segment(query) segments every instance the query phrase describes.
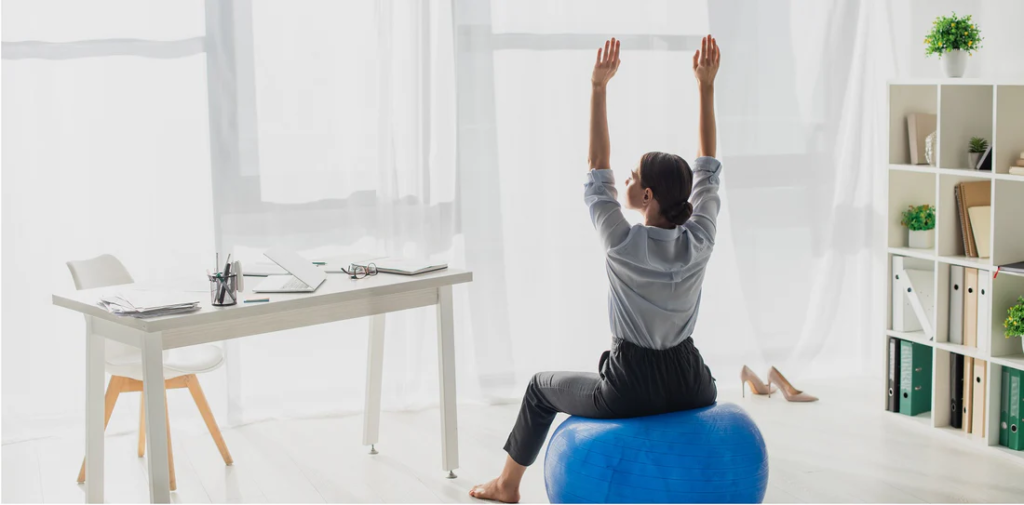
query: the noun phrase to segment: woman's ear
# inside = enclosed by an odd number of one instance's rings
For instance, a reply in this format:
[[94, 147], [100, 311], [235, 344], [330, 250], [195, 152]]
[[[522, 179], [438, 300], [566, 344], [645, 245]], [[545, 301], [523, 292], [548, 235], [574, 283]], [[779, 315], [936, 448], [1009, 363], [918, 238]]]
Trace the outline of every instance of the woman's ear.
[[653, 194], [650, 188], [645, 188], [643, 194], [642, 202], [644, 206], [648, 205], [650, 201], [653, 197]]

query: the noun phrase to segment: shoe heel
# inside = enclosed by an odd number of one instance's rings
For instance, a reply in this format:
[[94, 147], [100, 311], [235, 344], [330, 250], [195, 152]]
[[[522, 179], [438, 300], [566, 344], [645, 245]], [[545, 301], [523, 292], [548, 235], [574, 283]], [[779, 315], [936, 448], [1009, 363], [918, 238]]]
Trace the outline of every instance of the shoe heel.
[[745, 381], [741, 381], [741, 393], [743, 398], [745, 398], [745, 390], [747, 386], [746, 382]]
[[771, 379], [769, 379], [767, 383], [768, 391], [768, 398], [771, 398], [772, 386]]

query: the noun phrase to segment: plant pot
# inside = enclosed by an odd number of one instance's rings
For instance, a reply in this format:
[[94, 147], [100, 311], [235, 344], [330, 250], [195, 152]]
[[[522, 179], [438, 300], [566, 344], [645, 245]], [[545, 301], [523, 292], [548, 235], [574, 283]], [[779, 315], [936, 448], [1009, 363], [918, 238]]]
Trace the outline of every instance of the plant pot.
[[966, 51], [958, 49], [945, 52], [940, 56], [940, 62], [946, 76], [952, 78], [958, 78], [964, 75], [967, 67], [968, 55]]
[[982, 153], [970, 152], [968, 154], [969, 164], [969, 168], [973, 170], [973, 169], [977, 169], [978, 163]]
[[930, 230], [921, 230], [919, 231], [909, 230], [909, 248], [926, 249], [931, 249], [934, 245], [934, 229]]

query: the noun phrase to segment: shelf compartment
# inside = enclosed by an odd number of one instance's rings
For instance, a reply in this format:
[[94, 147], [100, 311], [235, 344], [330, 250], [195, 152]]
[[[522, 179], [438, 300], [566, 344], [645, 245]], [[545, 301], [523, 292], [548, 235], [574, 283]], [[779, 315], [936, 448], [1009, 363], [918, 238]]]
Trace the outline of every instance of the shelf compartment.
[[[901, 224], [903, 211], [911, 205], [915, 206], [927, 204], [936, 207], [936, 175], [914, 171], [897, 171], [889, 171], [888, 247], [905, 248], [909, 245], [908, 229]], [[928, 250], [931, 254], [935, 254], [935, 250]], [[939, 219], [937, 208], [936, 219]]]
[[[894, 256], [903, 256], [903, 269], [908, 270], [921, 270], [927, 272], [927, 281], [932, 289], [933, 294], [931, 304], [923, 307], [926, 314], [930, 319], [928, 325], [935, 329], [936, 321], [936, 302], [937, 296], [935, 280], [935, 274], [937, 263], [933, 260], [896, 254], [888, 256], [888, 293], [887, 298], [888, 302], [887, 315], [887, 334], [904, 340], [908, 340], [931, 346], [929, 339], [923, 331], [915, 331], [907, 332], [894, 330], [893, 319], [892, 283], [894, 282], [894, 276], [892, 270], [892, 260]], [[911, 313], [905, 313], [904, 317], [909, 317], [918, 322], [916, 313], [909, 306], [905, 309]], [[918, 290], [925, 289], [920, 286], [914, 286]]]
[[962, 85], [960, 86], [942, 86], [940, 92], [939, 132], [939, 168], [962, 169], [969, 169], [968, 152], [969, 141], [973, 137], [982, 137], [993, 143], [993, 85]]
[[[1024, 85], [997, 85], [996, 90], [996, 135], [993, 159], [993, 171], [997, 174], [1009, 175], [1009, 168], [1014, 165], [1020, 155], [1024, 150], [1024, 113]], [[1023, 180], [1024, 176], [1017, 176]]]
[[992, 225], [993, 245], [992, 254], [993, 264], [1001, 265], [1024, 261], [1024, 180], [1019, 181], [995, 180], [994, 187], [993, 206], [996, 210], [993, 217]]
[[[959, 183], [964, 182], [970, 183], [979, 181], [979, 179], [970, 175], [950, 175], [944, 174], [940, 176], [938, 187], [937, 232], [937, 247], [939, 256], [945, 258], [949, 262], [957, 264], [973, 263], [969, 266], [979, 265], [985, 267], [992, 264], [991, 258], [974, 258], [966, 256], [961, 220], [955, 194], [955, 188]], [[993, 182], [988, 180], [990, 195]]]
[[1005, 329], [1003, 325], [1009, 308], [1016, 304], [1018, 296], [1024, 296], [1024, 277], [999, 274], [993, 281], [992, 306], [992, 329], [991, 354], [993, 361], [1003, 365], [1024, 370], [1024, 356], [1020, 337], [1005, 338]]
[[[894, 164], [901, 164], [905, 165], [910, 163], [909, 144], [907, 116], [912, 113], [923, 113], [938, 114], [938, 85], [891, 85], [889, 89], [889, 163]], [[922, 167], [927, 167], [927, 165], [918, 165]]]

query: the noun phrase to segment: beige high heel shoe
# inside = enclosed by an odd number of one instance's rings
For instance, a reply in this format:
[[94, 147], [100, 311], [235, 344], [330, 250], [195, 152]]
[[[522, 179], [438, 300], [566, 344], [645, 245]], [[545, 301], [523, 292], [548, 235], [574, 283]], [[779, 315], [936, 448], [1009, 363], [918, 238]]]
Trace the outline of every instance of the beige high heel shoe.
[[[769, 395], [770, 398], [771, 389], [770, 386], [765, 384], [749, 367], [744, 366], [741, 372], [741, 384], [749, 387], [752, 393], [756, 395]], [[746, 388], [741, 386], [743, 397], [745, 397]]]
[[818, 398], [803, 392], [794, 388], [784, 376], [773, 366], [768, 373], [768, 383], [769, 387], [773, 384], [777, 385], [788, 402], [813, 402], [818, 401]]

